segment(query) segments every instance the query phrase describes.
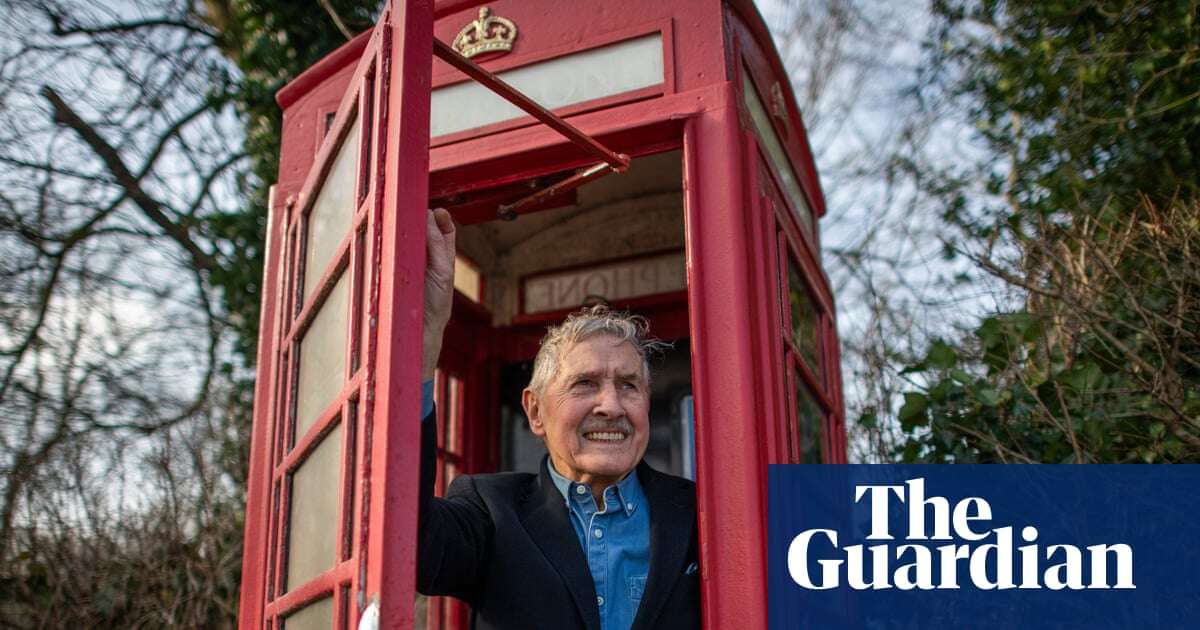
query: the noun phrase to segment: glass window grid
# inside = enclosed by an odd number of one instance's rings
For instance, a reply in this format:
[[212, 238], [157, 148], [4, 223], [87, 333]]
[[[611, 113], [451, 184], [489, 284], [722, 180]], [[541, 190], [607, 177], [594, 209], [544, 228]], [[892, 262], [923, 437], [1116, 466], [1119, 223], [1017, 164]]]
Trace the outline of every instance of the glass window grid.
[[[818, 412], [816, 450], [820, 454], [818, 462], [828, 461], [830, 451], [827, 443], [832, 406], [826, 373], [833, 364], [829, 359], [827, 349], [829, 318], [823, 305], [817, 300], [805, 276], [804, 266], [800, 263], [796, 245], [783, 226], [776, 226], [775, 233], [777, 241], [775, 278], [778, 285], [777, 298], [780, 304], [779, 313], [785, 361], [787, 412], [787, 445], [789, 461], [796, 463], [817, 463], [805, 461], [805, 453], [812, 454], [813, 448], [806, 431], [802, 425], [800, 392], [806, 393]], [[813, 367], [806, 358], [794, 332], [790, 296], [791, 272], [793, 265], [799, 275], [798, 279], [815, 314], [813, 325], [814, 352], [818, 365]], [[785, 221], [776, 200], [771, 200], [776, 221]]]
[[805, 234], [811, 236], [816, 234], [815, 216], [804, 195], [799, 180], [773, 121], [773, 116], [768, 113], [752, 72], [744, 63], [741, 68], [742, 103], [750, 123], [755, 131], [765, 163], [790, 203], [782, 206], [790, 209]]
[[[344, 499], [344, 489], [340, 487], [344, 463], [342, 456], [346, 436], [341, 423], [334, 423], [312, 446], [304, 458], [289, 473], [287, 487], [288, 502], [286, 535], [282, 537], [286, 547], [284, 576], [286, 591], [292, 591], [335, 566], [342, 557], [338, 523], [343, 510], [340, 499]], [[328, 475], [332, 468], [340, 478], [334, 482]], [[297, 514], [293, 510], [305, 508], [305, 515]], [[302, 485], [310, 492], [298, 492]], [[330, 519], [331, 515], [334, 521], [331, 528]]]
[[[827, 398], [828, 394], [826, 374], [831, 364], [826, 356], [827, 322], [829, 318], [825, 307], [815, 296], [805, 274], [805, 267], [801, 264], [798, 249], [785, 229], [777, 228], [777, 263], [776, 276], [778, 284], [777, 295], [780, 303], [779, 314], [779, 324], [784, 342], [784, 347], [787, 352], [796, 356], [801, 365], [801, 369], [813, 388], [817, 391], [819, 399], [828, 406]], [[799, 274], [798, 279], [815, 314], [813, 339], [815, 344], [814, 352], [817, 360], [817, 366], [811, 365], [804, 355], [800, 342], [795, 338], [789, 288], [791, 264], [795, 266]]]
[[435, 403], [437, 408], [438, 436], [438, 466], [436, 487], [440, 493], [444, 493], [454, 478], [461, 474], [465, 459], [462, 430], [463, 416], [463, 384], [461, 378], [440, 369], [435, 374]]
[[789, 333], [788, 338], [794, 352], [804, 360], [806, 365], [815, 374], [822, 374], [824, 365], [822, 335], [823, 331], [821, 310], [813, 296], [804, 277], [803, 269], [793, 256], [787, 255], [784, 264], [785, 281], [782, 288], [787, 302], [787, 316], [784, 321]]
[[336, 617], [334, 597], [327, 595], [310, 602], [289, 613], [280, 620], [281, 630], [323, 630], [329, 628]]
[[[828, 451], [825, 444], [828, 433], [828, 414], [822, 398], [797, 371], [793, 369], [795, 373], [789, 391], [791, 412], [794, 429], [800, 438], [796, 441], [794, 455], [798, 463], [824, 463], [829, 460], [826, 455]], [[798, 365], [796, 356], [789, 353], [793, 365]]]
[[[803, 436], [798, 411], [798, 392], [806, 391], [821, 415], [818, 425], [821, 460], [826, 461], [832, 451], [827, 443], [832, 417], [832, 378], [828, 375], [837, 363], [830, 357], [831, 321], [823, 305], [817, 300], [805, 276], [805, 268], [800, 262], [796, 238], [815, 245], [816, 237], [815, 218], [799, 188], [798, 180], [780, 140], [778, 132], [760, 97], [756, 82], [749, 68], [743, 65], [741, 69], [743, 104], [759, 145], [762, 187], [770, 199], [768, 204], [777, 222], [783, 224], [791, 220], [801, 228], [798, 235], [793, 228], [778, 225], [774, 230], [779, 242], [776, 257], [780, 322], [785, 360], [785, 390], [787, 402], [787, 418], [786, 445], [789, 461], [799, 462], [802, 458], [801, 450], [812, 452]], [[808, 354], [793, 330], [793, 317], [790, 297], [791, 265], [797, 269], [799, 282], [814, 313], [812, 325], [812, 346]], [[793, 203], [795, 208], [782, 201], [785, 197]], [[786, 196], [780, 193], [779, 186], [788, 192]]]
[[[346, 233], [319, 278], [317, 287], [305, 298], [302, 240], [306, 237], [304, 226], [305, 216], [288, 216], [286, 255], [281, 266], [283, 292], [279, 312], [288, 314], [281, 319], [281, 371], [276, 382], [284, 384], [276, 401], [272, 516], [270, 526], [267, 572], [268, 602], [287, 594], [287, 517], [290, 503], [291, 477], [336, 426], [342, 428], [339, 447], [338, 518], [333, 569], [353, 556], [356, 491], [358, 406], [366, 369], [359, 355], [365, 329], [367, 273], [369, 215], [374, 182], [370, 172], [375, 160], [372, 150], [375, 145], [372, 104], [377, 96], [372, 68], [363, 84], [340, 137], [353, 137], [348, 125], [359, 125], [359, 147], [355, 169], [355, 203]], [[294, 435], [296, 383], [299, 362], [288, 360], [296, 355], [300, 340], [343, 273], [350, 274], [351, 292], [347, 317], [346, 368], [340, 393], [307, 431], [312, 438]], [[266, 618], [285, 628], [288, 618], [325, 599], [334, 602], [334, 619], [344, 628], [348, 620], [350, 580], [342, 577], [332, 590]], [[339, 149], [329, 153], [329, 160], [336, 159]]]

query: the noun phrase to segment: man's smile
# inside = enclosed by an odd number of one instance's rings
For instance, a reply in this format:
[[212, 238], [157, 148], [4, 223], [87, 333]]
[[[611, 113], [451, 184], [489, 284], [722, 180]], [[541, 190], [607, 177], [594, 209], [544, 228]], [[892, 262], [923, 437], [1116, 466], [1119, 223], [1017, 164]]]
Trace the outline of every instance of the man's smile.
[[584, 433], [583, 437], [589, 441], [606, 442], [620, 442], [625, 440], [628, 434], [618, 431], [594, 431]]

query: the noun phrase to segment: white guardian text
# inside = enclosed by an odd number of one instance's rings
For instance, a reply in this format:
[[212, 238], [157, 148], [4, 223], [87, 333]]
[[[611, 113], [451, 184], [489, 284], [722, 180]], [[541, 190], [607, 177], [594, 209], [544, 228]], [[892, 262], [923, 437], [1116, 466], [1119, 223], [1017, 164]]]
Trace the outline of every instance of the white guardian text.
[[[835, 589], [844, 583], [854, 590], [898, 589], [903, 590], [959, 589], [966, 584], [982, 590], [1007, 589], [1133, 589], [1133, 550], [1128, 544], [1094, 544], [1082, 548], [1069, 544], [1038, 545], [1038, 529], [1032, 525], [1024, 525], [1017, 534], [1012, 526], [987, 528], [993, 517], [990, 504], [982, 497], [969, 497], [952, 504], [946, 497], [926, 496], [923, 477], [895, 485], [856, 485], [853, 500], [870, 502], [869, 544], [840, 545], [836, 529], [808, 529], [794, 536], [787, 550], [787, 566], [791, 579], [802, 588], [816, 590]], [[901, 533], [890, 530], [889, 511], [895, 503], [907, 508], [907, 527]], [[1109, 558], [1115, 562], [1115, 573], [1110, 575]], [[1084, 583], [1085, 566], [1091, 579]], [[818, 567], [809, 567], [814, 558]]]

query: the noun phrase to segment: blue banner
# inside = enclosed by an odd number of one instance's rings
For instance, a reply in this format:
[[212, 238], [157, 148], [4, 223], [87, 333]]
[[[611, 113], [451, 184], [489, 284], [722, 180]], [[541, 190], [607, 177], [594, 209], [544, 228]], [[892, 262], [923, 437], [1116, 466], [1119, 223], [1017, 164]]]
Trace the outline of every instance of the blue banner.
[[771, 465], [769, 493], [769, 616], [771, 629], [1086, 628], [1200, 628], [1200, 547], [1194, 539], [1200, 514], [1200, 466]]

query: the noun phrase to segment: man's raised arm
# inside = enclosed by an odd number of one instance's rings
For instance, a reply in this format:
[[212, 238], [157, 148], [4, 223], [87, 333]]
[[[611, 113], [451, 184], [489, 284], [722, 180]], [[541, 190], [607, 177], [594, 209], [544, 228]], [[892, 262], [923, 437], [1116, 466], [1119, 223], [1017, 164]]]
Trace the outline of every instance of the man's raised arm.
[[424, 282], [424, 295], [422, 379], [427, 382], [433, 380], [440, 353], [444, 331], [451, 314], [454, 286], [454, 267], [456, 230], [449, 212], [441, 208], [429, 210], [427, 217], [427, 255]]
[[478, 585], [480, 566], [490, 539], [490, 521], [481, 500], [471, 486], [460, 491], [458, 484], [445, 500], [434, 497], [436, 473], [436, 420], [433, 413], [432, 387], [445, 329], [451, 314], [454, 288], [455, 228], [452, 218], [446, 210], [439, 208], [427, 212], [427, 255], [424, 282], [424, 297], [422, 369], [423, 389], [422, 404], [421, 485], [418, 532], [417, 588], [424, 594], [454, 595], [471, 602]]

